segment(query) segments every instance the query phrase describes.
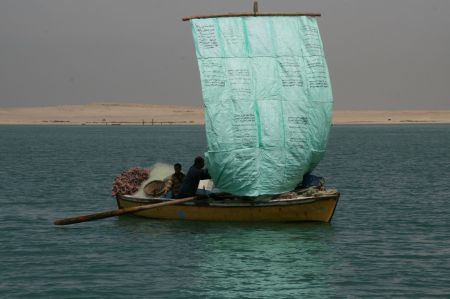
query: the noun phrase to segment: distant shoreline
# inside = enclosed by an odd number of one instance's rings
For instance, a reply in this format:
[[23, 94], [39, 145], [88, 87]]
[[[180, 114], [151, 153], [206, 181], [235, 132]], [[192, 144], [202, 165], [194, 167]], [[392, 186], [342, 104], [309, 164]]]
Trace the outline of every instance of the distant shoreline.
[[[0, 124], [47, 125], [204, 125], [204, 117], [203, 108], [199, 106], [189, 106], [142, 104], [114, 103], [94, 103], [83, 105], [67, 105], [40, 107], [0, 107]], [[391, 111], [333, 111], [333, 125], [343, 124], [350, 125], [391, 124], [450, 124], [450, 110], [395, 110]]]

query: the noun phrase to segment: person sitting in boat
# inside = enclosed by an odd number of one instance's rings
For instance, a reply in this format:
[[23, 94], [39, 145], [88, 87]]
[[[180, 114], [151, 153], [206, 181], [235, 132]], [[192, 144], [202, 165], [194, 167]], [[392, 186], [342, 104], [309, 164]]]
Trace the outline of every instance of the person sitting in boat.
[[182, 167], [180, 163], [176, 163], [175, 165], [174, 163], [174, 168], [175, 172], [170, 176], [169, 177], [165, 183], [163, 191], [163, 196], [167, 197], [168, 198], [175, 198], [180, 192], [181, 187], [185, 177], [185, 175], [182, 171]]
[[179, 193], [176, 198], [183, 198], [188, 197], [195, 196], [200, 180], [211, 179], [207, 169], [203, 169], [204, 165], [204, 159], [199, 156], [195, 158], [193, 167], [191, 166], [183, 182]]

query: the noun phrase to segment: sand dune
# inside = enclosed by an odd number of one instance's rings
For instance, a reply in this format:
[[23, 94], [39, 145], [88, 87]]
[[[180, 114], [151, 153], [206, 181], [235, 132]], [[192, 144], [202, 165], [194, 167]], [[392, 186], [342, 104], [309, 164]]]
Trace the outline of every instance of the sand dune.
[[392, 111], [335, 111], [333, 117], [333, 123], [336, 124], [400, 124], [423, 123], [450, 123], [450, 110], [437, 110], [433, 111], [415, 110], [396, 110]]
[[26, 107], [0, 108], [0, 124], [142, 124], [146, 124], [150, 123], [159, 124], [177, 123], [182, 124], [203, 124], [203, 111], [201, 107], [185, 106], [163, 105], [112, 103], [95, 103], [84, 105], [69, 105], [42, 107]]
[[[41, 107], [22, 107], [0, 108], [0, 124], [98, 124], [102, 125], [109, 124], [157, 124], [204, 124], [203, 108], [199, 106], [187, 106], [140, 104], [118, 103], [95, 103], [84, 105], [68, 105]], [[400, 124], [423, 123], [450, 123], [450, 110], [425, 111], [412, 110], [408, 111], [334, 111], [333, 124]]]

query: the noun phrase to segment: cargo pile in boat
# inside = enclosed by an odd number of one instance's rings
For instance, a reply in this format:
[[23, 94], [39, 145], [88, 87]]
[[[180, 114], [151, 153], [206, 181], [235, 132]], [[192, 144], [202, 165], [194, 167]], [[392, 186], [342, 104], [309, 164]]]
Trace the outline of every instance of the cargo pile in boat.
[[112, 189], [112, 196], [121, 195], [132, 194], [138, 191], [139, 188], [142, 183], [149, 178], [150, 171], [144, 168], [134, 167], [123, 172], [119, 175], [115, 177]]

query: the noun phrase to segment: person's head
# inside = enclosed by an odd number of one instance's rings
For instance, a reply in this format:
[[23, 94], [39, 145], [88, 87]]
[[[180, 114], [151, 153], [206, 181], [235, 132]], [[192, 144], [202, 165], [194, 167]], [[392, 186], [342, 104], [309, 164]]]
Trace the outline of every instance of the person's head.
[[194, 166], [198, 168], [203, 168], [204, 166], [204, 161], [203, 157], [199, 156], [197, 156], [194, 161]]
[[175, 165], [174, 163], [174, 167], [175, 173], [180, 173], [182, 169], [182, 167], [180, 163], [176, 163]]

